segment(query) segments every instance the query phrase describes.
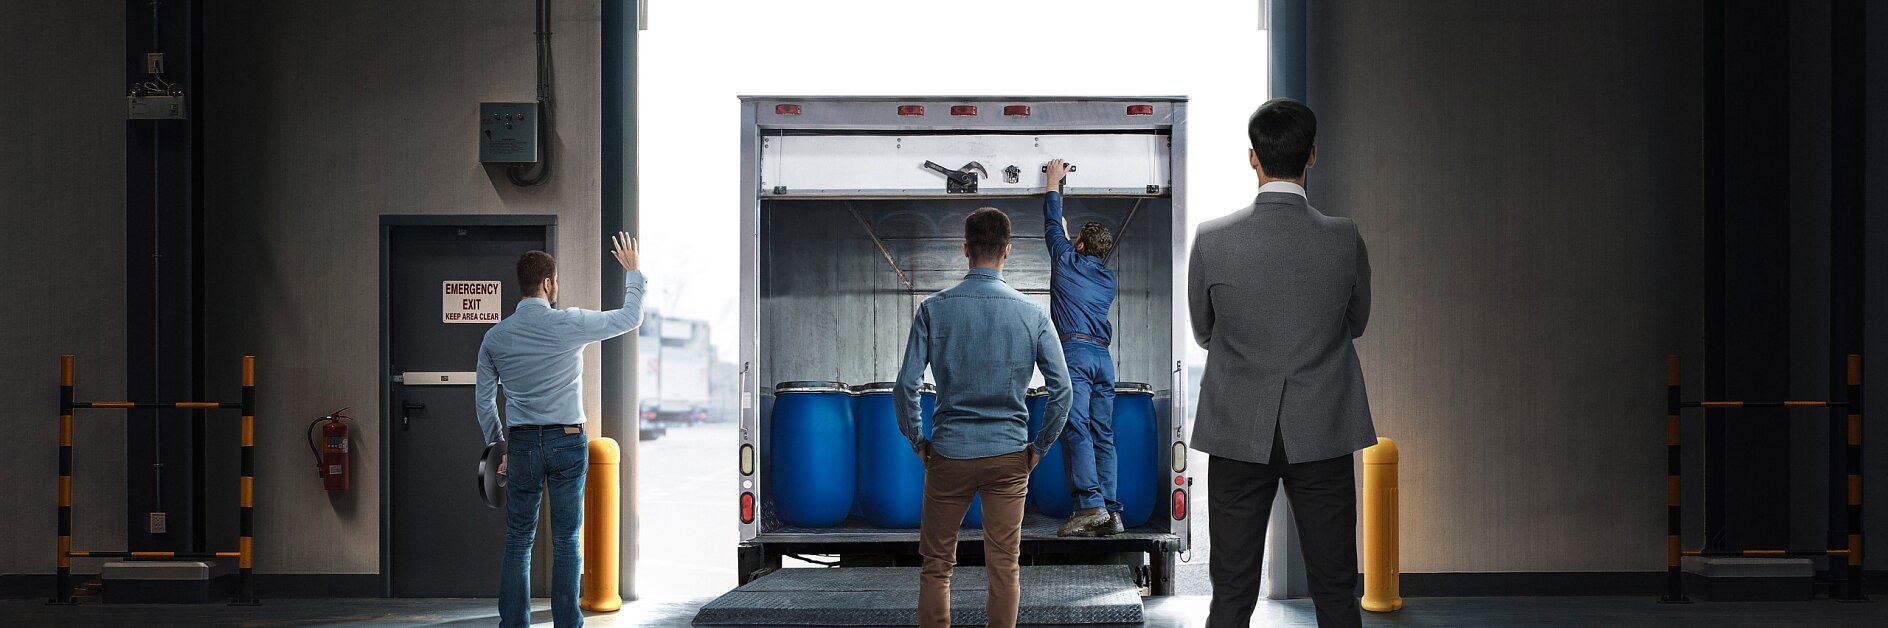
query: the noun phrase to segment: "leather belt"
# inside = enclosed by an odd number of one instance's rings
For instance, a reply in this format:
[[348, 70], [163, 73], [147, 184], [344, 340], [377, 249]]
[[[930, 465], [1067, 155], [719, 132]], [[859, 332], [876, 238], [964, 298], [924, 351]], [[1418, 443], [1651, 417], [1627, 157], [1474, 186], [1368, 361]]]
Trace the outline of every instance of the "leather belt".
[[583, 429], [584, 424], [552, 425], [526, 424], [507, 426], [511, 430], [561, 430], [571, 428]]
[[1096, 344], [1104, 348], [1109, 347], [1109, 341], [1084, 334], [1076, 333], [1064, 333], [1059, 335], [1060, 342], [1068, 342], [1073, 340], [1077, 340]]

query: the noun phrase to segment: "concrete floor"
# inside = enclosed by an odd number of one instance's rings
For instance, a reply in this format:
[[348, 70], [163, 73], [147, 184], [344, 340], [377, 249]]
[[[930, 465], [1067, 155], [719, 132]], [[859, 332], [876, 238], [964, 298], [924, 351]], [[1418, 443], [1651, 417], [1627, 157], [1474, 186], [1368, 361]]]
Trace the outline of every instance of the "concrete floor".
[[[1365, 613], [1365, 626], [1483, 628], [1522, 626], [1551, 626], [1767, 628], [1778, 626], [1878, 628], [1888, 624], [1888, 603], [1844, 604], [1828, 601], [1768, 603], [1699, 603], [1688, 605], [1661, 605], [1647, 598], [1602, 597], [1509, 597], [1501, 598], [1411, 598], [1406, 609], [1390, 614]], [[489, 599], [269, 599], [260, 607], [89, 604], [73, 607], [49, 607], [39, 600], [0, 600], [0, 626], [116, 626], [214, 628], [224, 627], [383, 626], [490, 626], [496, 624], [496, 602]], [[686, 627], [706, 598], [683, 602], [637, 601], [616, 613], [590, 614], [586, 626]], [[1148, 599], [1146, 627], [1203, 626], [1208, 599], [1199, 595]], [[1252, 626], [1309, 627], [1317, 625], [1309, 601], [1261, 602]], [[547, 602], [539, 599], [534, 617], [537, 626], [552, 626]]]
[[[716, 490], [732, 472], [731, 425], [672, 430], [660, 441], [642, 444], [642, 518], [644, 539], [691, 538], [691, 543], [642, 543], [637, 586], [644, 598], [616, 613], [590, 614], [587, 626], [686, 627], [701, 605], [734, 586], [735, 502]], [[1507, 627], [1511, 626], [1704, 627], [1888, 627], [1888, 600], [1867, 604], [1842, 604], [1827, 600], [1785, 603], [1702, 603], [1669, 607], [1641, 597], [1485, 597], [1481, 598], [1413, 598], [1405, 609], [1388, 615], [1365, 613], [1366, 626]], [[89, 604], [73, 607], [48, 607], [40, 600], [0, 600], [0, 626], [174, 626], [191, 628], [305, 626], [495, 626], [496, 602], [490, 599], [368, 599], [269, 599], [260, 607]], [[1196, 509], [1193, 564], [1179, 566], [1179, 597], [1147, 599], [1147, 627], [1203, 626], [1207, 607], [1205, 508]], [[1261, 601], [1252, 626], [1316, 626], [1310, 601]], [[551, 626], [547, 600], [537, 600], [536, 625]], [[1207, 478], [1196, 474], [1196, 494], [1204, 495]], [[1204, 463], [1189, 466], [1204, 471]]]

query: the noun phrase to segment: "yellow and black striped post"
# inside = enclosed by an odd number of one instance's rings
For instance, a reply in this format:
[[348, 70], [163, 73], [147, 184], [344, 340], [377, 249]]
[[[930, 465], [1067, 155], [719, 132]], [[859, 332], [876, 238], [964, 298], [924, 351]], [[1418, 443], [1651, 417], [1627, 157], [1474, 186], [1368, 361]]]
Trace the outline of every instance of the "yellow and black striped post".
[[1861, 584], [1863, 573], [1862, 518], [1862, 414], [1861, 355], [1851, 354], [1847, 356], [1847, 445], [1846, 450], [1847, 466], [1847, 587], [1840, 601], [1865, 601]]
[[251, 606], [260, 604], [254, 592], [252, 577], [254, 519], [253, 515], [254, 479], [254, 426], [255, 402], [254, 355], [245, 355], [242, 359], [241, 382], [241, 470], [240, 487], [239, 566], [236, 598], [230, 604], [238, 606]]
[[63, 355], [60, 360], [59, 412], [60, 416], [57, 493], [57, 534], [55, 592], [48, 604], [71, 605], [78, 604], [70, 578], [71, 518], [71, 488], [74, 384], [74, 355]]
[[1668, 592], [1660, 601], [1666, 603], [1688, 603], [1682, 592], [1681, 545], [1681, 437], [1682, 433], [1680, 416], [1681, 408], [1680, 394], [1681, 372], [1678, 355], [1667, 355], [1666, 447], [1668, 466], [1666, 482], [1668, 522], [1666, 540], [1667, 552]]

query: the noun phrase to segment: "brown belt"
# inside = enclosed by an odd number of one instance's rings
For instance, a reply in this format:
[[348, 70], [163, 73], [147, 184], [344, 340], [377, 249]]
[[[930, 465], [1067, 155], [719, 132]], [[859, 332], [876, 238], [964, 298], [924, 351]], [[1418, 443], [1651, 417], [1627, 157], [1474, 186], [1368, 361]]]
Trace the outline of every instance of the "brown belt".
[[1059, 336], [1061, 342], [1068, 342], [1075, 340], [1083, 341], [1093, 343], [1105, 348], [1109, 346], [1109, 341], [1084, 334], [1074, 333], [1064, 333]]

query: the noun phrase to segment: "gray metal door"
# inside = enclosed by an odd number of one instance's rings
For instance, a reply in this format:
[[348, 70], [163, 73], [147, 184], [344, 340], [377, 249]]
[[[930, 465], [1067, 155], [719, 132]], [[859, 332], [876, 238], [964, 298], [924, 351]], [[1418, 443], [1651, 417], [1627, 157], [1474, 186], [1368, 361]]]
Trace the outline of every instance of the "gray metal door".
[[[391, 594], [400, 597], [496, 597], [504, 536], [504, 510], [489, 508], [476, 496], [475, 465], [486, 444], [475, 416], [473, 380], [478, 347], [492, 322], [450, 322], [472, 318], [486, 310], [510, 317], [519, 298], [514, 263], [525, 250], [549, 250], [550, 227], [542, 225], [492, 225], [440, 226], [395, 224], [383, 229], [387, 243], [385, 370], [389, 377], [383, 422], [389, 460], [386, 505], [390, 528], [388, 553]], [[499, 282], [498, 294], [489, 294], [489, 282]], [[495, 299], [498, 303], [468, 302], [462, 299]]]

